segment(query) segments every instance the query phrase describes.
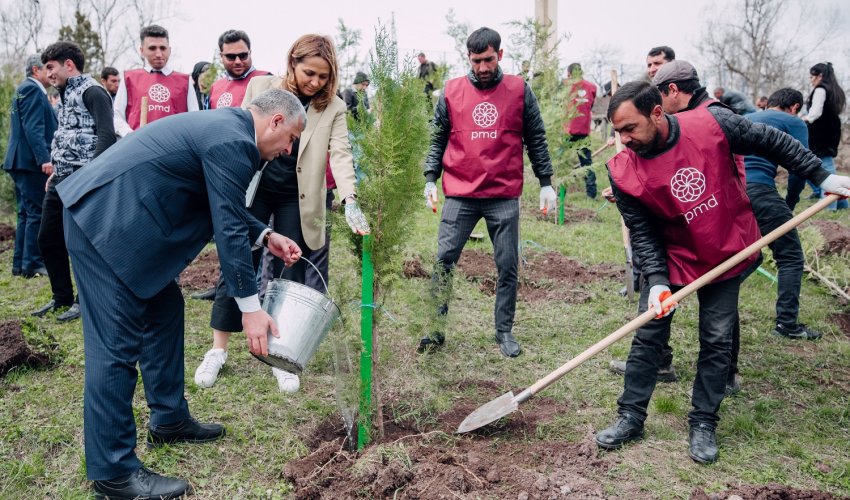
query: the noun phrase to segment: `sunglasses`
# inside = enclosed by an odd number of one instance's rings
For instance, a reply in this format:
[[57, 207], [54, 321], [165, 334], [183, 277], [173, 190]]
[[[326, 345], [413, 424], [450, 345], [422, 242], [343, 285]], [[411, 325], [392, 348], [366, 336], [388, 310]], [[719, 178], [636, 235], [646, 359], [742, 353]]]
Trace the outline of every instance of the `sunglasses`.
[[238, 58], [243, 61], [245, 61], [249, 58], [250, 54], [250, 52], [240, 52], [242, 53], [230, 54], [231, 53], [225, 54], [220, 54], [224, 57], [229, 61], [234, 61]]

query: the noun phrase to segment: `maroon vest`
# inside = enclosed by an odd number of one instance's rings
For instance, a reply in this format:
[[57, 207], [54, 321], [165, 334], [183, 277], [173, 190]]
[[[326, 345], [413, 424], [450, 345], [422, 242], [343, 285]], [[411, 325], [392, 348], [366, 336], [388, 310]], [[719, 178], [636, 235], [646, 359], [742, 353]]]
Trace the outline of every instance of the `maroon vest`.
[[513, 75], [504, 75], [502, 81], [491, 89], [477, 89], [466, 76], [449, 80], [445, 85], [445, 96], [451, 127], [448, 145], [443, 156], [443, 189], [445, 196], [480, 198], [519, 198], [523, 184], [523, 143], [524, 79]]
[[586, 80], [582, 80], [573, 85], [571, 92], [576, 108], [577, 116], [571, 120], [566, 128], [565, 132], [571, 135], [589, 135], [591, 130], [592, 118], [591, 110], [596, 96], [596, 86]]
[[210, 94], [210, 109], [229, 107], [240, 107], [244, 98], [247, 87], [251, 79], [257, 76], [261, 76], [270, 75], [271, 73], [265, 71], [255, 70], [243, 79], [231, 80], [226, 78], [218, 80], [211, 85]]
[[159, 73], [150, 73], [143, 69], [125, 70], [124, 77], [127, 94], [126, 118], [129, 126], [134, 130], [139, 128], [141, 113], [141, 100], [143, 96], [148, 96], [148, 106], [147, 119], [148, 123], [164, 117], [188, 111], [187, 104], [189, 81], [189, 76], [183, 73], [173, 72], [167, 76]]
[[[613, 180], [621, 191], [638, 199], [659, 220], [667, 257], [670, 282], [675, 285], [687, 285], [761, 237], [747, 194], [743, 178], [739, 172], [724, 133], [706, 107], [701, 106], [693, 110], [677, 114], [681, 135], [676, 145], [656, 158], [646, 159], [627, 149], [615, 156], [609, 163], [609, 170]], [[739, 275], [757, 259], [754, 255], [720, 277], [719, 281]]]

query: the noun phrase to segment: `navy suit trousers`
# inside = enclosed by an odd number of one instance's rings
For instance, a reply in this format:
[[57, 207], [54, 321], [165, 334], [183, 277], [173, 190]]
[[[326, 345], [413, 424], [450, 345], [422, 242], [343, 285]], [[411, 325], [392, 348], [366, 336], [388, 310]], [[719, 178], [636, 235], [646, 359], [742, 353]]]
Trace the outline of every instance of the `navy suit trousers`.
[[45, 194], [44, 187], [48, 177], [40, 171], [18, 170], [18, 169], [8, 171], [14, 182], [17, 207], [17, 223], [13, 261], [13, 268], [28, 274], [45, 266], [37, 241], [42, 217], [42, 205]]
[[182, 294], [174, 281], [170, 281], [161, 291], [149, 299], [140, 299], [117, 277], [66, 210], [64, 215], [66, 240], [78, 288], [82, 313], [85, 357], [84, 412], [85, 455], [88, 479], [93, 480], [106, 480], [134, 472], [142, 465], [134, 451], [137, 440], [132, 402], [137, 380], [137, 363], [140, 369], [152, 425], [166, 425], [178, 422], [190, 416], [184, 393], [184, 319]]

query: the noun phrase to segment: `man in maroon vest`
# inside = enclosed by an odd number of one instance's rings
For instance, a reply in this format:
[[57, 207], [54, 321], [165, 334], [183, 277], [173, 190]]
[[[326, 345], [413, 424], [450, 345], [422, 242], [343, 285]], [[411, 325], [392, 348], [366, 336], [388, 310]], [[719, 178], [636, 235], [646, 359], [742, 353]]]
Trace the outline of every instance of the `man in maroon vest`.
[[[437, 264], [433, 294], [442, 302], [437, 314], [442, 321], [447, 314], [451, 280], [450, 275], [472, 230], [480, 219], [484, 217], [494, 248], [494, 257], [498, 273], [495, 312], [495, 338], [503, 355], [515, 358], [522, 351], [512, 331], [516, 303], [519, 231], [519, 200], [523, 185], [523, 145], [525, 145], [533, 170], [541, 185], [540, 209], [554, 209], [556, 203], [551, 181], [553, 171], [549, 155], [544, 126], [534, 94], [521, 77], [504, 74], [499, 66], [502, 54], [500, 34], [484, 26], [474, 32], [466, 39], [471, 69], [468, 75], [448, 81], [436, 107], [432, 140], [424, 168], [426, 181], [424, 193], [427, 206], [436, 212], [437, 194], [436, 180], [443, 173], [443, 191], [446, 197], [439, 228]], [[445, 338], [442, 326], [420, 340], [419, 353], [442, 344]]]
[[[799, 172], [823, 186], [827, 191], [850, 196], [850, 178], [828, 174], [821, 166], [820, 160], [788, 134], [762, 124], [753, 124], [724, 106], [701, 106], [674, 116], [663, 113], [660, 91], [648, 82], [628, 82], [612, 97], [607, 114], [626, 148], [607, 164], [618, 207], [630, 232], [633, 251], [642, 264], [643, 278], [639, 308], [640, 313], [652, 305], [659, 317], [636, 331], [626, 366], [624, 392], [618, 400], [618, 421], [595, 436], [598, 446], [611, 450], [642, 437], [648, 402], [653, 392], [664, 345], [669, 339], [673, 308], [661, 309], [665, 295], [690, 283], [758, 239], [760, 233], [745, 190], [746, 182], [736, 163], [734, 154], [757, 154], [783, 165], [798, 165]], [[689, 419], [689, 457], [702, 464], [716, 461], [718, 454], [715, 432], [731, 359], [732, 332], [737, 320], [737, 303], [741, 274], [757, 260], [755, 255], [698, 291], [700, 310], [699, 340], [700, 348]]]
[[142, 98], [147, 96], [147, 122], [149, 123], [163, 117], [199, 109], [193, 86], [191, 85], [189, 75], [173, 71], [168, 65], [170, 54], [169, 36], [165, 28], [154, 24], [140, 29], [140, 53], [145, 61], [144, 68], [125, 71], [114, 100], [115, 122], [115, 130], [122, 137], [140, 127], [142, 113]]
[[269, 72], [258, 70], [253, 66], [251, 55], [251, 43], [249, 37], [244, 31], [234, 30], [228, 30], [221, 35], [218, 40], [221, 61], [225, 70], [225, 77], [214, 82], [210, 91], [210, 109], [225, 107], [240, 107], [250, 80], [256, 76], [269, 75]]
[[[591, 112], [597, 93], [596, 85], [583, 78], [583, 71], [579, 63], [572, 63], [567, 67], [568, 79], [563, 82], [571, 86], [569, 96], [575, 108], [575, 117], [564, 125], [564, 131], [569, 137], [569, 142], [581, 142], [578, 154], [580, 167], [592, 167], [591, 153], [588, 144], [587, 138], [591, 133], [592, 119]], [[595, 172], [589, 168], [585, 175], [586, 195], [593, 200], [596, 196], [597, 192]]]

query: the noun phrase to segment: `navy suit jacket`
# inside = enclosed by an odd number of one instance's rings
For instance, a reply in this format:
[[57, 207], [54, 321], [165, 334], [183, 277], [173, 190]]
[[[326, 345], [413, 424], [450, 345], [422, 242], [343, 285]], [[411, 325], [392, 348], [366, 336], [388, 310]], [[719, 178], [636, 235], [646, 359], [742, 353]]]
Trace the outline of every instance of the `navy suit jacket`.
[[57, 191], [69, 213], [112, 270], [136, 296], [146, 300], [159, 292], [191, 262], [214, 234], [228, 296], [245, 297], [258, 293], [250, 248], [267, 225], [255, 219], [245, 207], [245, 194], [250, 181], [260, 165], [260, 154], [255, 142], [254, 123], [250, 112], [237, 108], [223, 108], [217, 110], [186, 113], [166, 117], [141, 128], [120, 141], [57, 186]]
[[57, 127], [57, 118], [46, 96], [37, 83], [28, 77], [16, 88], [10, 114], [11, 121], [9, 142], [4, 163], [4, 170], [20, 170], [41, 171], [41, 165], [51, 161], [50, 152], [50, 146]]

